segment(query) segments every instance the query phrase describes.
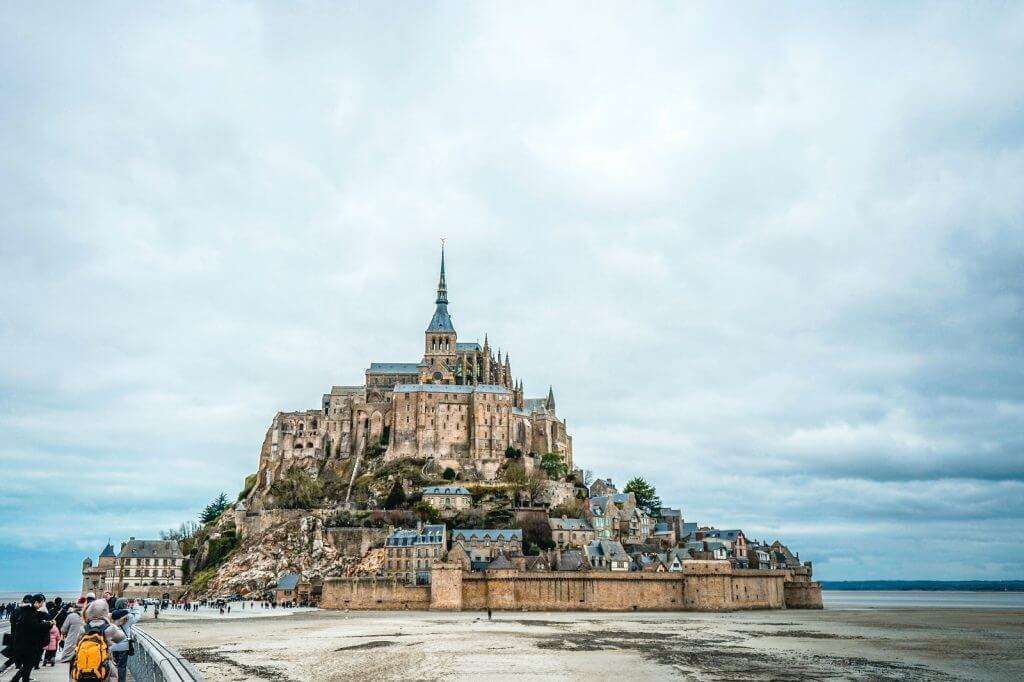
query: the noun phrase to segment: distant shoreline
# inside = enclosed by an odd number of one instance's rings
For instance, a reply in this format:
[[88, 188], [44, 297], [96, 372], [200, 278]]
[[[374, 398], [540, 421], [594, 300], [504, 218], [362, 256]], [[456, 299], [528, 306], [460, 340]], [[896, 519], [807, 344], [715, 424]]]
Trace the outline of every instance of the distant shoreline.
[[837, 591], [918, 591], [951, 592], [1024, 592], [1024, 580], [1002, 581], [972, 581], [884, 580], [832, 581], [820, 580], [822, 590]]

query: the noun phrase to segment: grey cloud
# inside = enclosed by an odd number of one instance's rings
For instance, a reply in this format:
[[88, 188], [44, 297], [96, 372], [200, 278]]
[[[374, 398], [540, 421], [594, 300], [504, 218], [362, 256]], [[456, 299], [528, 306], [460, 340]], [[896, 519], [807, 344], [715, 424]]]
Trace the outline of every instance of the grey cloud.
[[[915, 542], [942, 556], [941, 543], [1006, 532], [1024, 476], [1021, 277], [1024, 260], [1024, 143], [1020, 111], [1020, 8], [865, 5], [746, 8], [646, 5], [406, 8], [288, 7], [257, 3], [192, 9], [9, 5], [0, 10], [0, 149], [0, 283], [6, 292], [0, 307], [0, 462], [16, 483], [2, 535], [30, 545], [43, 517], [33, 509], [88, 458], [132, 504], [134, 529], [107, 517], [108, 530], [69, 518], [66, 534], [89, 546], [116, 532], [145, 535], [175, 523], [254, 469], [263, 432], [275, 410], [314, 407], [327, 386], [358, 381], [369, 360], [416, 360], [430, 307], [438, 235], [449, 237], [451, 308], [460, 336], [500, 342], [532, 394], [553, 383], [581, 465], [620, 479], [644, 472], [693, 519], [781, 533], [828, 577], [863, 577], [859, 555]], [[1005, 577], [1021, 559], [1018, 541], [933, 569], [936, 577]], [[886, 577], [929, 577], [907, 562]]]

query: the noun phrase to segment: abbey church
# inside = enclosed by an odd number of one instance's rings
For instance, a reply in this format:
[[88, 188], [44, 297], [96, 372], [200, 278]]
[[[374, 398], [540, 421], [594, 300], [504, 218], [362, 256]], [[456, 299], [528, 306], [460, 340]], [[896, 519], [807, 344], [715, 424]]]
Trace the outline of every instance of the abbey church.
[[560, 453], [568, 469], [572, 467], [572, 438], [567, 434], [565, 422], [557, 417], [553, 390], [549, 389], [546, 397], [526, 399], [522, 381], [514, 378], [509, 355], [494, 354], [486, 334], [483, 342], [460, 342], [449, 312], [443, 248], [434, 312], [424, 333], [423, 358], [417, 362], [371, 362], [361, 386], [334, 386], [323, 397], [321, 409], [277, 413], [264, 440], [256, 489], [266, 491], [279, 474], [297, 465], [312, 471], [329, 459], [359, 457], [369, 448], [384, 450], [384, 459], [431, 458], [441, 467], [450, 467], [466, 478], [493, 480], [509, 446], [525, 453]]

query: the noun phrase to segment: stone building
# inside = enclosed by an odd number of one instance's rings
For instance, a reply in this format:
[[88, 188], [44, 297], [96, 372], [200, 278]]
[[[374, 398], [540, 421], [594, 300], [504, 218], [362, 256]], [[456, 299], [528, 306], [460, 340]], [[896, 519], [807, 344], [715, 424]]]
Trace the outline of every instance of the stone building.
[[544, 398], [526, 398], [522, 380], [514, 377], [509, 354], [493, 349], [485, 333], [483, 343], [459, 340], [450, 315], [443, 249], [434, 312], [424, 333], [422, 360], [415, 362], [370, 362], [361, 385], [334, 386], [323, 396], [320, 408], [295, 412], [279, 412], [271, 422], [261, 450], [259, 475], [247, 498], [248, 509], [257, 510], [263, 503], [274, 480], [296, 465], [315, 475], [329, 459], [359, 457], [369, 448], [383, 453], [387, 461], [403, 458], [428, 458], [469, 478], [493, 479], [509, 447], [528, 453], [559, 453], [568, 469], [572, 469], [572, 438], [567, 434], [566, 422], [558, 417], [552, 388]]
[[403, 580], [420, 583], [429, 581], [430, 569], [434, 562], [443, 560], [446, 552], [446, 528], [444, 524], [419, 525], [416, 529], [393, 529], [388, 536], [385, 545], [385, 559], [383, 567], [384, 575]]
[[108, 542], [99, 555], [95, 566], [91, 558], [87, 557], [83, 560], [82, 569], [83, 580], [82, 593], [86, 594], [92, 592], [98, 596], [107, 588], [107, 578], [108, 570], [113, 570], [116, 562], [116, 555], [112, 545]]
[[569, 548], [583, 548], [596, 538], [594, 531], [585, 519], [560, 517], [562, 518], [549, 518], [549, 526], [551, 530], [552, 539], [558, 549], [563, 550]]
[[422, 499], [441, 512], [442, 516], [447, 516], [472, 507], [472, 497], [470, 491], [462, 486], [429, 486], [422, 489]]
[[163, 587], [180, 587], [183, 582], [184, 557], [176, 541], [153, 540], [137, 540], [133, 537], [123, 544], [115, 556], [112, 544], [108, 543], [100, 555], [96, 565], [87, 557], [83, 562], [83, 591], [109, 591], [118, 596], [127, 588], [152, 586]]
[[518, 556], [522, 554], [523, 533], [521, 529], [458, 529], [452, 531], [451, 536], [452, 546], [461, 545], [473, 556], [481, 554], [489, 558], [495, 558], [500, 554], [507, 557]]

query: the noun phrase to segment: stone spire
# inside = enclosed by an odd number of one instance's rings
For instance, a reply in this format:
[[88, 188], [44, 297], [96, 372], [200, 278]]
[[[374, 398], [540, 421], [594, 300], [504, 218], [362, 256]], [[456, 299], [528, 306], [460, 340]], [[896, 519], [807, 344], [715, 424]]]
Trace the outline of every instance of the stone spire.
[[549, 392], [546, 401], [545, 408], [553, 412], [555, 411], [555, 401], [553, 393], [553, 387], [549, 386]]
[[435, 311], [427, 330], [429, 332], [455, 332], [447, 307], [448, 301], [445, 274], [445, 261], [444, 246], [442, 243], [442, 248], [440, 272], [438, 286]]

